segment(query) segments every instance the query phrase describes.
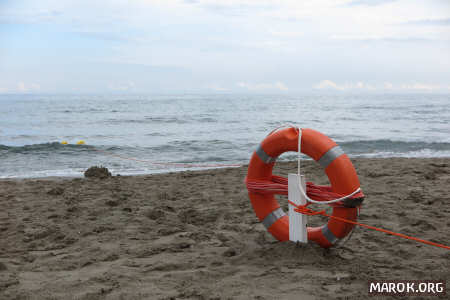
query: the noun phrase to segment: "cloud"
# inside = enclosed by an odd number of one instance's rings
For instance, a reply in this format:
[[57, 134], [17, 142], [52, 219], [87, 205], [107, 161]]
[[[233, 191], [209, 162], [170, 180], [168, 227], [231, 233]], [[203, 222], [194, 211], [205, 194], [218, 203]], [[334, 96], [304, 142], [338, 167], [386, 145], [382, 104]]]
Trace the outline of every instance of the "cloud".
[[[384, 78], [396, 83], [428, 82], [443, 84], [449, 81], [449, 29], [450, 11], [436, 1], [412, 0], [387, 1], [339, 0], [301, 1], [295, 0], [144, 0], [126, 1], [120, 0], [104, 1], [96, 0], [58, 1], [54, 0], [30, 1], [0, 1], [0, 21], [16, 22], [5, 27], [0, 38], [0, 63], [3, 71], [0, 75], [1, 86], [9, 91], [17, 91], [17, 81], [33, 82], [38, 77], [44, 91], [70, 91], [73, 86], [89, 91], [154, 91], [180, 89], [223, 91], [294, 91], [308, 89], [315, 85], [315, 89], [345, 90], [400, 89], [400, 85], [384, 86]], [[169, 67], [162, 75], [157, 70], [112, 66], [117, 63]], [[19, 89], [30, 90], [32, 86], [24, 83]], [[324, 75], [337, 81], [320, 81]], [[105, 63], [101, 68], [93, 68], [97, 63]], [[414, 84], [405, 84], [405, 88], [413, 88]], [[26, 51], [32, 44], [34, 51]], [[135, 86], [128, 84], [131, 79]]]
[[271, 90], [288, 91], [289, 89], [285, 84], [279, 81], [272, 83], [258, 83], [254, 84], [254, 83], [241, 82], [237, 83], [238, 87], [246, 89], [250, 91], [264, 91]]
[[374, 90], [377, 89], [373, 86], [369, 84], [361, 82], [352, 83], [338, 84], [330, 80], [324, 80], [313, 86], [314, 89], [327, 90], [337, 90], [341, 91], [350, 90]]
[[446, 88], [439, 85], [434, 84], [418, 83], [415, 83], [411, 84], [404, 84], [400, 85], [400, 88], [403, 90], [407, 90], [426, 91], [433, 91], [440, 90], [444, 88]]
[[40, 90], [41, 88], [42, 87], [38, 84], [34, 83], [32, 83], [30, 87], [31, 90]]
[[34, 83], [28, 84], [23, 81], [19, 81], [19, 82], [11, 84], [8, 85], [10, 86], [4, 86], [0, 87], [0, 94], [7, 93], [29, 93], [38, 92], [42, 89], [40, 84]]
[[18, 92], [22, 93], [33, 92], [39, 91], [41, 88], [41, 86], [40, 85], [36, 83], [32, 83], [28, 85], [23, 82], [18, 82], [15, 90], [11, 90], [14, 92]]
[[435, 91], [442, 91], [450, 88], [450, 86], [446, 86], [437, 84], [421, 83], [399, 84], [396, 85], [390, 82], [386, 82], [381, 85], [374, 85], [362, 82], [339, 84], [334, 82], [330, 80], [324, 80], [313, 86], [314, 89], [323, 90], [351, 91], [357, 90], [376, 91]]
[[393, 84], [389, 82], [385, 82], [383, 85], [383, 87], [384, 89], [389, 90], [393, 89]]
[[316, 89], [329, 89], [342, 90], [343, 88], [339, 86], [334, 82], [330, 80], [324, 80], [314, 86], [313, 88]]
[[26, 90], [25, 84], [23, 82], [19, 82], [17, 85], [17, 90], [21, 92], [25, 92]]

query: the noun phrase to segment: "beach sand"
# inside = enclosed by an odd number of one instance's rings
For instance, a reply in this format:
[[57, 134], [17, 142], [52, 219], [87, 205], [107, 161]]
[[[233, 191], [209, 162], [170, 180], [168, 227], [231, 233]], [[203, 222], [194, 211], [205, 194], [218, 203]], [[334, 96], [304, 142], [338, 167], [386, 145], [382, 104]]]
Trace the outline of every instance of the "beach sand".
[[[366, 298], [368, 294], [368, 280], [433, 280], [450, 278], [450, 251], [361, 228], [357, 228], [349, 240], [340, 248], [325, 250], [312, 243], [305, 245], [276, 241], [256, 218], [243, 183], [247, 171], [245, 167], [141, 176], [114, 176], [107, 179], [64, 178], [0, 180], [0, 299], [36, 298], [67, 299], [71, 298], [88, 299], [108, 298], [117, 299], [286, 299]], [[353, 159], [366, 197], [361, 211], [360, 222], [444, 244], [450, 244], [450, 158], [419, 159], [390, 158], [386, 159]], [[311, 161], [304, 161], [303, 166], [307, 179], [325, 185], [327, 180], [319, 165]], [[294, 163], [277, 163], [276, 173], [286, 176], [296, 171]], [[323, 216], [309, 217], [309, 223], [319, 225], [327, 222]], [[286, 206], [284, 197], [281, 202]]]

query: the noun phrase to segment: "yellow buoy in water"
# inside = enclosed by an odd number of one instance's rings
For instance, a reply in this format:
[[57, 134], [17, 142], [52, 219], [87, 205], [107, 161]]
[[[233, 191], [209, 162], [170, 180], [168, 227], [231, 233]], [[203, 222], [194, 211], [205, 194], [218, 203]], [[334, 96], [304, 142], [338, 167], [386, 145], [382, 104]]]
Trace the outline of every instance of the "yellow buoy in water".
[[61, 142], [61, 144], [66, 145], [68, 144], [68, 142], [64, 140], [64, 141]]
[[85, 143], [85, 141], [83, 140], [81, 140], [77, 142], [77, 145], [84, 145]]

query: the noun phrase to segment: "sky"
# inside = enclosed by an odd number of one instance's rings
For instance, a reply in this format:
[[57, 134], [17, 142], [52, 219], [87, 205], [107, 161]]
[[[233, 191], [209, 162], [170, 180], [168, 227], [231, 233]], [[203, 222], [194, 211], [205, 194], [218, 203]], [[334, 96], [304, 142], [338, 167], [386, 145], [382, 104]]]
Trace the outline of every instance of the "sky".
[[0, 93], [182, 93], [186, 92], [235, 93], [294, 93], [306, 91], [357, 92], [411, 92], [450, 93], [450, 0], [320, 0], [310, 1], [288, 0], [128, 0], [78, 0], [74, 1], [54, 0], [0, 0]]

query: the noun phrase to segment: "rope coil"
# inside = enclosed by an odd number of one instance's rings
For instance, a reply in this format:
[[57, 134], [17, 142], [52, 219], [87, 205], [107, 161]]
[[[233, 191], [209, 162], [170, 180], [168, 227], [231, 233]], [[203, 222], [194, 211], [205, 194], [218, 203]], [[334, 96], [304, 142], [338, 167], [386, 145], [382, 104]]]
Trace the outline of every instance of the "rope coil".
[[[312, 182], [306, 182], [306, 191], [308, 203], [314, 203], [327, 204], [334, 207], [341, 207], [346, 206], [343, 200], [352, 200], [361, 199], [362, 194], [356, 193], [350, 196], [333, 192], [330, 186], [317, 185]], [[271, 179], [270, 181], [256, 180], [246, 180], [245, 182], [249, 192], [264, 194], [271, 194], [288, 195], [288, 179], [280, 176], [272, 175]]]

